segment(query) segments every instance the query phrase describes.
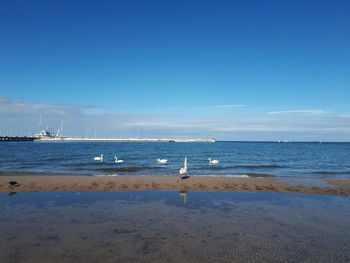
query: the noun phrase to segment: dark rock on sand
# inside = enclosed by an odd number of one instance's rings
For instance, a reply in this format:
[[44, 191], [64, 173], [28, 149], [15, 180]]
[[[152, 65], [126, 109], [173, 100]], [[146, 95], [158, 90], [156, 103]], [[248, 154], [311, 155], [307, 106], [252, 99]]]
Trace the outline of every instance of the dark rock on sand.
[[10, 186], [14, 186], [15, 187], [20, 186], [20, 184], [18, 182], [14, 181], [10, 181], [9, 184]]

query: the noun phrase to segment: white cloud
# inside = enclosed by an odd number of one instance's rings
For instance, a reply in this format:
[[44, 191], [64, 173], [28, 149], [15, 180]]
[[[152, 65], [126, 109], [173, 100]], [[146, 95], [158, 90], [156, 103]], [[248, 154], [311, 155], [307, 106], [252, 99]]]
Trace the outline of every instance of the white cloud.
[[268, 114], [291, 114], [310, 115], [308, 114], [315, 115], [319, 115], [328, 113], [323, 110], [288, 110], [286, 111], [276, 111], [268, 112]]
[[97, 107], [89, 106], [83, 106], [67, 104], [53, 104], [35, 103], [31, 103], [18, 100], [12, 100], [6, 97], [0, 97], [0, 114], [17, 114], [28, 115], [35, 114], [39, 117], [39, 114], [45, 114], [46, 116], [51, 115], [60, 115], [64, 116], [65, 115], [80, 114], [87, 110], [97, 109]]
[[32, 134], [38, 131], [39, 117], [42, 113], [42, 123], [43, 127], [59, 128], [61, 121], [64, 121], [64, 136], [93, 136], [96, 129], [98, 137], [123, 138], [137, 136], [138, 129], [141, 129], [142, 136], [152, 138], [163, 137], [194, 138], [203, 137], [221, 139], [245, 140], [284, 139], [293, 140], [306, 138], [310, 140], [326, 140], [325, 136], [341, 140], [350, 140], [350, 114], [346, 113], [342, 116], [331, 116], [327, 115], [323, 118], [313, 119], [306, 117], [315, 114], [325, 114], [324, 110], [305, 110], [273, 112], [269, 114], [306, 114], [304, 118], [292, 115], [288, 119], [269, 116], [264, 114], [258, 115], [241, 114], [237, 115], [211, 115], [207, 113], [200, 114], [195, 110], [196, 115], [181, 115], [177, 112], [173, 114], [141, 113], [131, 113], [107, 112], [102, 108], [90, 106], [31, 103], [0, 97], [0, 121], [2, 133], [13, 132], [22, 130]]

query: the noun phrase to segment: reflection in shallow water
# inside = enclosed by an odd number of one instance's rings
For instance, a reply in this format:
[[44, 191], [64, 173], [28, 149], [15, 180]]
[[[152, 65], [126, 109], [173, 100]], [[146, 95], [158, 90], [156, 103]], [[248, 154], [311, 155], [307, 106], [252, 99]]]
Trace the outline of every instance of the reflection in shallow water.
[[64, 193], [60, 192], [38, 193], [18, 193], [14, 195], [0, 194], [0, 246], [3, 250], [0, 254], [0, 262], [200, 262], [350, 262], [350, 199], [346, 197], [337, 197], [295, 194], [220, 192], [181, 192], [165, 191], [140, 191], [138, 192], [98, 192]]
[[180, 192], [179, 190], [179, 194], [182, 198], [183, 197], [184, 206], [187, 207], [188, 203], [188, 199], [187, 192], [189, 192], [185, 190], [181, 190]]

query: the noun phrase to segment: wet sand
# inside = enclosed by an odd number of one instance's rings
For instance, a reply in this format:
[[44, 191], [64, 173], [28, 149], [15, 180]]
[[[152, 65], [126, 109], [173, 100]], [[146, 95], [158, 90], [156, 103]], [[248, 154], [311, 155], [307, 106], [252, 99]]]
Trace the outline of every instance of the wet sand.
[[[206, 191], [231, 191], [254, 192], [300, 193], [330, 195], [350, 196], [350, 179], [308, 179], [308, 185], [292, 183], [293, 179], [286, 181], [280, 178], [246, 178], [224, 177], [215, 177], [193, 176], [183, 181], [176, 176], [79, 176], [2, 176], [0, 179], [0, 192], [37, 192], [60, 191], [126, 191], [149, 190]], [[10, 181], [15, 181], [19, 185], [9, 185]], [[314, 180], [315, 184], [309, 183]], [[323, 182], [322, 186], [318, 183]]]

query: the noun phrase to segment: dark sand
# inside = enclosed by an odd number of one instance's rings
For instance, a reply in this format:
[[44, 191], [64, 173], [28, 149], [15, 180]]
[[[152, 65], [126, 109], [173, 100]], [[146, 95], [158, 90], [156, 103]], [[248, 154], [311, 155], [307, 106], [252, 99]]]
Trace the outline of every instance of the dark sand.
[[[350, 179], [309, 179], [307, 185], [297, 184], [297, 185], [279, 178], [251, 178], [217, 177], [193, 176], [188, 179], [182, 180], [176, 176], [77, 176], [0, 176], [0, 192], [36, 192], [59, 191], [124, 191], [147, 190], [169, 190], [186, 191], [190, 190], [195, 191], [231, 191], [254, 192], [304, 193], [311, 194], [333, 195], [350, 196]], [[10, 186], [9, 181], [15, 181], [20, 185]], [[318, 185], [321, 180], [324, 185], [322, 186]], [[309, 183], [315, 180], [315, 185]]]

